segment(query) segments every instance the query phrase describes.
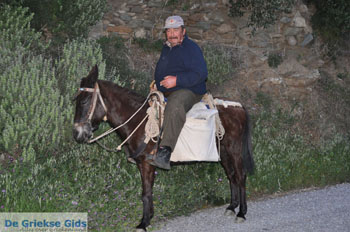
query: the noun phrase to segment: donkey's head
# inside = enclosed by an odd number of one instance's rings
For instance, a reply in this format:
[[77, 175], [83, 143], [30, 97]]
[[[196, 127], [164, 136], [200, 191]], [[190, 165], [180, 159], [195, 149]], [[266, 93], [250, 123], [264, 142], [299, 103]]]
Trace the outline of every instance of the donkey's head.
[[97, 130], [99, 124], [102, 120], [106, 114], [106, 108], [104, 104], [101, 96], [99, 87], [97, 83], [98, 75], [98, 68], [96, 64], [90, 72], [86, 78], [82, 78], [79, 90], [76, 97], [76, 109], [74, 119], [73, 138], [79, 143], [84, 143], [88, 141], [88, 139], [92, 137], [93, 131]]

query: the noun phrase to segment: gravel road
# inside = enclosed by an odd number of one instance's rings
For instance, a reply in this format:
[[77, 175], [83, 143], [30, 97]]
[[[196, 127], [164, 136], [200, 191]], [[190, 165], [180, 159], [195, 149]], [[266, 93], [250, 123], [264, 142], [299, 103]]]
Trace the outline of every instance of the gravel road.
[[234, 223], [234, 216], [224, 216], [224, 211], [227, 206], [213, 208], [200, 211], [185, 217], [179, 217], [169, 221], [162, 225], [154, 225], [154, 228], [160, 228], [152, 231], [160, 232], [214, 232], [218, 231], [223, 232], [259, 232], [263, 231], [304, 232], [331, 232], [335, 231], [340, 232], [350, 232], [350, 184], [347, 183], [316, 190], [306, 190], [288, 194], [283, 196], [267, 198], [255, 201], [248, 201], [248, 207], [247, 220], [242, 223]]

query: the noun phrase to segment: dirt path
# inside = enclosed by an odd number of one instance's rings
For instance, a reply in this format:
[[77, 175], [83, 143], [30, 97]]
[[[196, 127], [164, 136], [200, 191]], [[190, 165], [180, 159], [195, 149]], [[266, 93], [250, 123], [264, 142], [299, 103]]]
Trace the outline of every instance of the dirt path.
[[209, 231], [232, 232], [250, 232], [273, 231], [294, 232], [298, 231], [303, 232], [307, 231], [314, 232], [339, 231], [346, 232], [350, 232], [350, 184], [342, 184], [321, 189], [306, 191], [302, 191], [275, 198], [256, 201], [248, 202], [248, 207], [247, 220], [243, 223], [235, 223], [233, 216], [223, 216], [226, 206], [209, 209], [197, 212], [187, 217], [179, 217], [160, 225], [153, 225], [154, 229], [149, 231], [164, 232], [205, 232]]

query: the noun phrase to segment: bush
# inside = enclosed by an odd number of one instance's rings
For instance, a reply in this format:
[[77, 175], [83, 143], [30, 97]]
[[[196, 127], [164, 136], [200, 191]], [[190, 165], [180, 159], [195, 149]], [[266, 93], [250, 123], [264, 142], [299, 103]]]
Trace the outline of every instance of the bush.
[[0, 69], [1, 73], [5, 72], [7, 68], [11, 66], [13, 62], [21, 58], [34, 50], [36, 53], [40, 53], [44, 51], [47, 47], [47, 45], [41, 42], [40, 39], [41, 34], [36, 32], [30, 27], [30, 23], [33, 17], [33, 14], [29, 14], [28, 8], [16, 7], [11, 7], [7, 5], [0, 6], [1, 13], [0, 16], [0, 44], [1, 48], [0, 53], [1, 57], [0, 64]]
[[[2, 119], [0, 123], [1, 136], [0, 141], [0, 150], [10, 153], [19, 153], [22, 159], [33, 162], [36, 158], [63, 147], [65, 143], [71, 139], [71, 125], [73, 113], [73, 107], [71, 103], [71, 98], [79, 85], [80, 78], [86, 75], [94, 64], [99, 64], [100, 75], [104, 76], [105, 65], [102, 61], [102, 53], [98, 45], [94, 42], [82, 40], [69, 43], [64, 47], [61, 59], [55, 62], [51, 58], [47, 59], [31, 50], [43, 45], [40, 41], [40, 34], [34, 32], [29, 26], [31, 15], [26, 16], [27, 10], [23, 8], [12, 8], [4, 6], [4, 17], [0, 22], [2, 34], [1, 51], [2, 58], [0, 62], [2, 69], [0, 77], [0, 90], [2, 94], [0, 100], [0, 114]], [[9, 21], [17, 22], [12, 25]]]
[[12, 152], [19, 149], [22, 153], [22, 157], [26, 160], [35, 160], [35, 153], [41, 153], [51, 150], [63, 140], [59, 129], [65, 118], [61, 116], [63, 113], [60, 108], [63, 100], [56, 88], [57, 84], [54, 77], [50, 61], [45, 60], [41, 57], [28, 56], [30, 60], [13, 64], [11, 68], [4, 74], [0, 76], [1, 83], [5, 83], [1, 87], [1, 91], [6, 92], [5, 99], [1, 101], [2, 135], [0, 142], [1, 150]]
[[127, 80], [130, 74], [130, 69], [128, 61], [126, 58], [128, 54], [126, 53], [128, 52], [124, 44], [125, 40], [119, 37], [110, 36], [110, 37], [105, 36], [98, 39], [97, 42], [100, 46], [102, 50], [103, 59], [105, 60], [106, 64], [106, 68], [107, 72], [109, 72], [115, 69], [117, 70], [117, 74], [122, 77], [122, 81], [126, 81]]
[[349, 39], [350, 41], [350, 2], [347, 0], [308, 0], [307, 3], [312, 3], [316, 6], [316, 11], [312, 17], [311, 20], [314, 29], [324, 40], [326, 42], [327, 54], [330, 57], [335, 61], [338, 55], [342, 53], [345, 50], [348, 54], [350, 50]]
[[350, 33], [350, 2], [347, 0], [309, 0], [308, 2], [314, 4], [316, 8], [316, 12], [312, 17], [312, 23], [314, 28], [327, 40], [331, 40], [338, 39], [344, 37]]
[[[115, 71], [121, 83], [121, 85], [133, 90], [137, 91], [140, 95], [147, 95], [149, 91], [149, 85], [153, 79], [150, 73], [133, 70], [130, 66], [129, 59], [130, 55], [128, 50], [125, 45], [125, 40], [119, 37], [112, 36], [108, 37], [102, 37], [97, 41], [100, 45], [102, 49], [103, 53], [103, 58], [105, 59], [107, 72]], [[136, 41], [145, 49], [158, 49], [159, 45], [159, 41], [152, 43], [146, 40], [141, 39]]]
[[[30, 27], [30, 21], [33, 15], [27, 15], [28, 10], [24, 8], [12, 8], [8, 6], [3, 6], [0, 21], [1, 40], [0, 47], [1, 58], [0, 65], [1, 70], [0, 79], [0, 115], [1, 115], [0, 128], [2, 135], [0, 139], [0, 150], [14, 152], [16, 149], [22, 151], [25, 159], [32, 157], [34, 149], [42, 150], [45, 143], [40, 146], [42, 139], [46, 140], [46, 136], [51, 137], [51, 131], [55, 126], [55, 122], [51, 123], [50, 117], [58, 113], [55, 104], [59, 104], [60, 100], [59, 94], [54, 92], [55, 84], [50, 71], [50, 64], [40, 56], [35, 56], [31, 50], [35, 48], [37, 54], [39, 52], [38, 48], [45, 48], [44, 44], [39, 41], [40, 34], [33, 31]], [[47, 104], [52, 101], [54, 103], [51, 108], [38, 110], [36, 107], [42, 104]], [[46, 95], [41, 91], [44, 87], [49, 90]], [[43, 133], [39, 133], [40, 128], [44, 130]]]
[[237, 53], [231, 48], [223, 46], [207, 44], [203, 46], [203, 54], [205, 58], [207, 66], [208, 72], [208, 79], [209, 83], [218, 84], [222, 84], [225, 80], [230, 79], [235, 72], [235, 67], [238, 66], [240, 61], [238, 57], [236, 57]]
[[58, 82], [58, 87], [62, 96], [68, 97], [66, 104], [71, 104], [69, 97], [72, 97], [77, 90], [79, 86], [81, 78], [86, 76], [94, 65], [97, 64], [99, 68], [99, 79], [105, 79], [105, 73], [106, 65], [103, 59], [102, 50], [99, 45], [95, 41], [82, 39], [79, 39], [68, 42], [64, 45], [61, 57], [55, 62], [56, 72], [56, 78]]
[[[350, 176], [350, 171], [349, 167], [344, 168], [343, 164], [350, 161], [349, 151], [350, 153], [349, 139], [343, 136], [335, 135], [332, 140], [323, 143], [322, 147], [313, 147], [306, 143], [307, 139], [297, 134], [288, 131], [289, 126], [286, 128], [281, 128], [283, 121], [280, 121], [278, 114], [266, 113], [270, 115], [270, 120], [274, 121], [271, 126], [266, 126], [264, 122], [259, 119], [255, 122], [254, 131], [254, 156], [256, 167], [255, 175], [250, 177], [248, 184], [248, 188], [254, 193], [266, 193], [281, 192], [299, 188], [306, 188], [312, 186], [323, 186], [334, 183], [340, 183], [346, 181]], [[273, 128], [279, 123], [278, 129]]]
[[268, 1], [262, 0], [241, 0], [233, 1], [235, 0], [230, 0], [231, 7], [230, 8], [230, 13], [231, 17], [242, 16], [246, 11], [251, 10], [251, 14], [247, 26], [251, 26], [255, 29], [256, 28], [263, 27], [265, 28], [275, 23], [275, 22], [279, 17], [281, 13], [286, 12], [290, 12], [296, 0], [272, 0]]
[[144, 50], [146, 52], [156, 52], [160, 53], [163, 47], [163, 41], [159, 39], [155, 41], [152, 41], [148, 39], [144, 38], [134, 38], [133, 43], [138, 44], [138, 46]]
[[283, 61], [282, 55], [279, 53], [270, 53], [268, 57], [268, 63], [269, 67], [276, 68], [280, 65]]
[[101, 19], [106, 9], [106, 0], [77, 0], [73, 1], [69, 0], [5, 0], [6, 4], [28, 7], [31, 13], [35, 13], [32, 24], [39, 31], [46, 31], [48, 35], [52, 34], [54, 39], [60, 41], [64, 41], [68, 38], [71, 39], [83, 36], [86, 37], [88, 32], [89, 27], [95, 25], [97, 21]]

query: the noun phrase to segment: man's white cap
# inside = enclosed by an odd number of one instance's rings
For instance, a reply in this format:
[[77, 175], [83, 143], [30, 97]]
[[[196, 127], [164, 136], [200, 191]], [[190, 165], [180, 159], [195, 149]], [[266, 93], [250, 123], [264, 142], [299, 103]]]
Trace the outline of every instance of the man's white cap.
[[173, 28], [177, 28], [181, 26], [184, 26], [184, 22], [182, 18], [179, 16], [170, 16], [166, 19], [164, 29]]

